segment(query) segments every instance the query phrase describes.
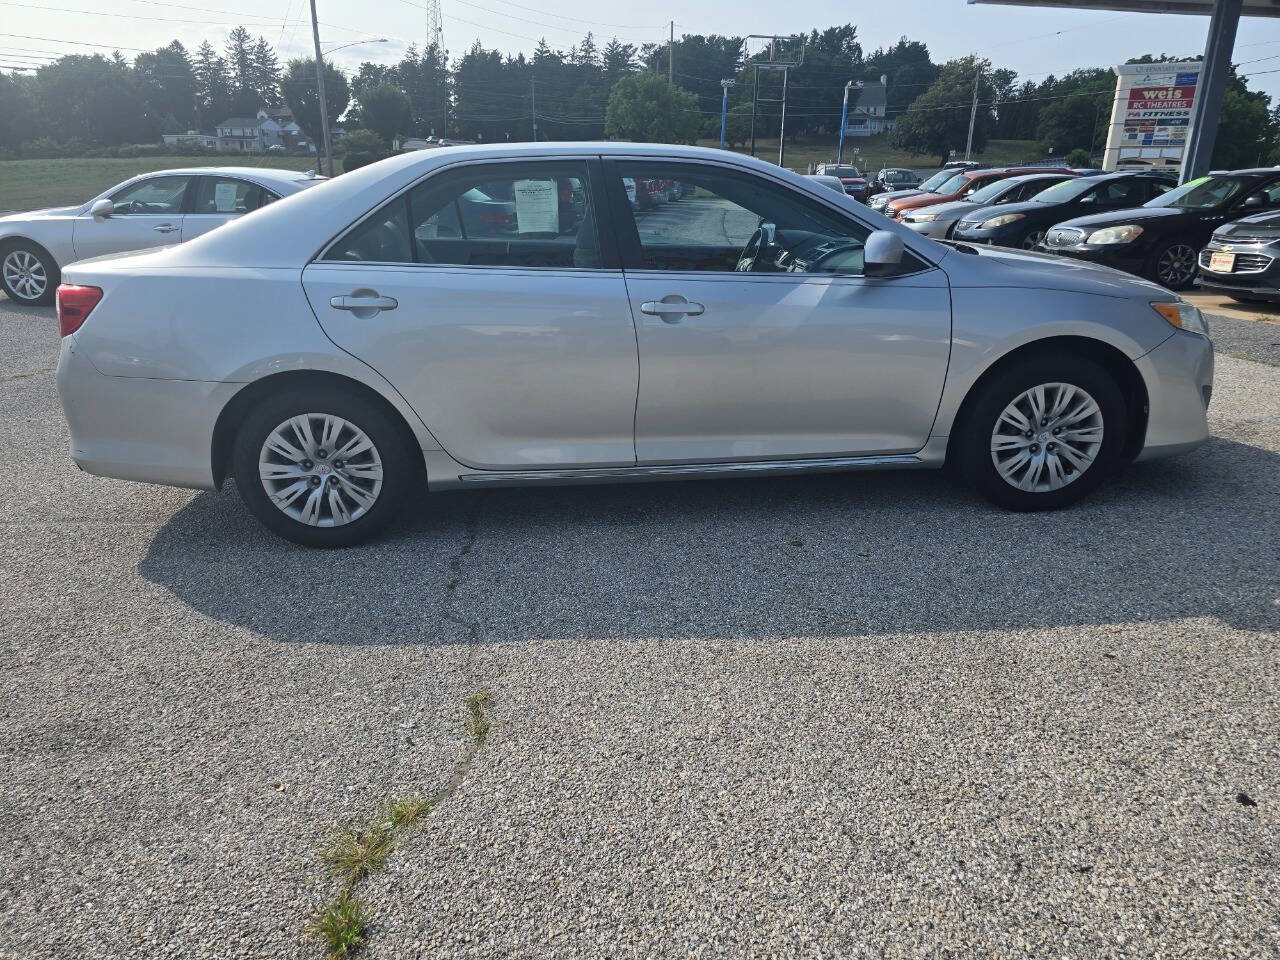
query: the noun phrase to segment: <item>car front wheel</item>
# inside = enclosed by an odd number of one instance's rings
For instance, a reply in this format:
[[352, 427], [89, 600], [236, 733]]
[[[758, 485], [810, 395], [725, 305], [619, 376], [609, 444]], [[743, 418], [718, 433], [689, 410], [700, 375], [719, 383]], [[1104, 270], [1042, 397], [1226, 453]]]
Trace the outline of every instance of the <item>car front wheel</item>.
[[1031, 358], [1014, 364], [983, 385], [957, 437], [961, 447], [956, 453], [966, 477], [986, 499], [1008, 510], [1027, 511], [1062, 508], [1086, 496], [1117, 467], [1127, 432], [1127, 413], [1123, 395], [1110, 372], [1087, 358], [1066, 356], [1057, 358]]
[[378, 404], [354, 393], [307, 387], [284, 391], [265, 400], [252, 410], [241, 425], [233, 452], [235, 480], [242, 499], [259, 520], [283, 538], [308, 546], [335, 547], [355, 544], [376, 536], [394, 518], [415, 482], [421, 480], [404, 433]]
[[1167, 288], [1173, 290], [1185, 289], [1190, 286], [1197, 273], [1197, 251], [1193, 245], [1182, 239], [1173, 239], [1160, 244], [1153, 252], [1148, 264], [1148, 276]]
[[0, 282], [9, 298], [24, 305], [47, 305], [53, 303], [56, 289], [60, 281], [60, 275], [57, 265], [45, 251], [31, 244], [19, 243], [0, 247]]

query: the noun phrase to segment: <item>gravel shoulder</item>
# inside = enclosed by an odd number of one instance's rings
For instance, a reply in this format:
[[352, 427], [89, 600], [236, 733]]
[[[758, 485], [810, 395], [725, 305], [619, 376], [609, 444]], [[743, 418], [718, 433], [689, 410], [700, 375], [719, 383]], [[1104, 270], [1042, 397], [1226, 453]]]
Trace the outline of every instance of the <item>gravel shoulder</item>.
[[396, 796], [431, 792], [447, 780], [464, 748], [463, 702], [481, 687], [492, 694], [493, 730], [460, 786], [360, 889], [373, 912], [369, 956], [950, 956], [1263, 957], [1280, 941], [1280, 513], [1280, 367], [1228, 355], [1267, 356], [1263, 345], [1215, 318], [1220, 355], [1209, 445], [1183, 458], [1133, 467], [1088, 503], [1062, 514], [1026, 516], [996, 512], [933, 473], [880, 474], [440, 495], [384, 544], [338, 553], [309, 552], [274, 539], [249, 519], [231, 486], [218, 495], [127, 484], [80, 475], [70, 462], [51, 372], [58, 334], [51, 313], [0, 304], [0, 582], [5, 583], [0, 633], [0, 837], [0, 957], [320, 956], [300, 934], [310, 912], [336, 892], [317, 856], [330, 832]]

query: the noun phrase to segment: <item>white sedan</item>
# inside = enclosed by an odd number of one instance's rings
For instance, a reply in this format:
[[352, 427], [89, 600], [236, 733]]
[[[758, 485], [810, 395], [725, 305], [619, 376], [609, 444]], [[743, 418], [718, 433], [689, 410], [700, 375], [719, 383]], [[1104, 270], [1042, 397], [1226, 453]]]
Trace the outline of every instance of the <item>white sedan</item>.
[[298, 171], [231, 167], [203, 167], [159, 171], [134, 177], [77, 206], [46, 209], [0, 217], [0, 284], [11, 300], [28, 305], [52, 303], [62, 268], [72, 262], [93, 257], [173, 244], [197, 237], [230, 220], [326, 179]]

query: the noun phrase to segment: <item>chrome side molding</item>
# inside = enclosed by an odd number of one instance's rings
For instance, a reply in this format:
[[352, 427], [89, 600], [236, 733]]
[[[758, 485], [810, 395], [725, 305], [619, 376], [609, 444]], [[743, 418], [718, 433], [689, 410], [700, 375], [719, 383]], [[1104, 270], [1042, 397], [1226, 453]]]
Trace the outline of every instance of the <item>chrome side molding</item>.
[[470, 484], [512, 485], [589, 483], [600, 482], [637, 482], [647, 480], [712, 478], [725, 476], [752, 475], [762, 476], [791, 473], [848, 471], [874, 469], [898, 469], [926, 465], [918, 454], [752, 462], [716, 463], [520, 471], [492, 471], [459, 474], [458, 480]]

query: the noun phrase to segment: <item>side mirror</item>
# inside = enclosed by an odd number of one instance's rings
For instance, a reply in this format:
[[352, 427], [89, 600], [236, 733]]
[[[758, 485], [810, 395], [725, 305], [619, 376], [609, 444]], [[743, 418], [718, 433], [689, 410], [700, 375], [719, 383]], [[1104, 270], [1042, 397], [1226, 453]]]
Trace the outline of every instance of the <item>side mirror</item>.
[[94, 202], [89, 211], [91, 216], [96, 220], [100, 220], [110, 217], [114, 211], [114, 205], [112, 200], [108, 198], [103, 198]]
[[1244, 199], [1242, 206], [1246, 209], [1260, 208], [1264, 206], [1265, 201], [1263, 196], [1259, 194], [1254, 194]]
[[893, 232], [885, 230], [876, 230], [869, 235], [864, 246], [864, 275], [868, 277], [892, 276], [904, 257], [904, 246], [902, 238]]

